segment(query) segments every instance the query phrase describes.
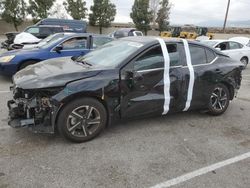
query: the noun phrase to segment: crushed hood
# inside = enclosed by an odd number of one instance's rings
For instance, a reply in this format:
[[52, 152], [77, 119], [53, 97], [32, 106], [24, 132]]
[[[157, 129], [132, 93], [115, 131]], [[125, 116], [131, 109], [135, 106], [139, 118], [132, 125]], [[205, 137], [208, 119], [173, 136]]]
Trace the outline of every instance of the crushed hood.
[[70, 57], [64, 57], [62, 58], [57, 58], [44, 61], [31, 66], [29, 66], [15, 74], [13, 78], [13, 81], [16, 87], [24, 89], [33, 89], [57, 87], [65, 86], [68, 83], [77, 80], [91, 77], [95, 76], [102, 71], [99, 69], [94, 69], [81, 63], [74, 62]]

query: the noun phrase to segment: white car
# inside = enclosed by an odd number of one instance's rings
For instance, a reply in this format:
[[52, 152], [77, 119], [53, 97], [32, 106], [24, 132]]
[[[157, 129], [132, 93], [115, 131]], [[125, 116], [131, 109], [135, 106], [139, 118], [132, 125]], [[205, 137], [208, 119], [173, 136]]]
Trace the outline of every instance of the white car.
[[249, 47], [238, 42], [233, 41], [229, 40], [203, 40], [205, 41], [201, 41], [201, 42], [217, 49], [221, 51], [233, 59], [240, 61], [245, 65], [245, 68], [248, 64], [250, 59], [250, 47]]

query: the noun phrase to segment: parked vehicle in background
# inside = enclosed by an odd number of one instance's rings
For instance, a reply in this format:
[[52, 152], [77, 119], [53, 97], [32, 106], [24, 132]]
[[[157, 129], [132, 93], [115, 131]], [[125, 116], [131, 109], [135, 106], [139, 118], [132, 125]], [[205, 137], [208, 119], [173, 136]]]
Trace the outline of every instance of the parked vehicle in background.
[[[110, 43], [82, 57], [76, 59], [68, 58], [60, 58], [48, 60], [40, 64], [28, 67], [16, 74], [13, 78], [13, 99], [8, 102], [9, 114], [9, 125], [15, 128], [28, 127], [36, 133], [41, 132], [53, 133], [57, 129], [66, 138], [75, 142], [83, 142], [94, 138], [110, 123], [115, 120], [119, 120], [156, 115], [165, 115], [169, 112], [181, 112], [191, 110], [205, 110], [212, 115], [220, 115], [224, 113], [240, 87], [241, 81], [242, 63], [234, 60], [218, 51], [200, 43], [183, 40], [165, 40], [152, 37], [127, 37]], [[191, 62], [186, 57], [191, 53]]]
[[243, 63], [246, 68], [248, 64], [250, 59], [250, 47], [244, 45], [238, 42], [233, 41], [229, 40], [206, 40], [202, 41], [199, 41], [205, 44], [215, 48], [222, 51], [224, 53], [234, 59]]
[[120, 29], [119, 29], [110, 34], [110, 37], [117, 38], [117, 39], [120, 38], [132, 36], [143, 36], [143, 33], [142, 32], [137, 30], [134, 28], [122, 28]]
[[229, 39], [230, 41], [234, 41], [240, 43], [249, 47], [250, 47], [250, 38], [246, 37], [234, 37]]
[[84, 33], [83, 34], [77, 33], [62, 33], [54, 36], [50, 41], [30, 50], [19, 50], [11, 51], [4, 53], [0, 55], [0, 74], [6, 75], [10, 76], [14, 74], [18, 71], [30, 65], [32, 65], [48, 59], [60, 57], [71, 56], [78, 56], [87, 54], [90, 51], [104, 44], [113, 40], [112, 38], [106, 36]]
[[[21, 33], [12, 32], [6, 33], [7, 40], [2, 43], [2, 48], [9, 50], [18, 49], [19, 45], [30, 44], [37, 44], [40, 40], [45, 38], [52, 34], [57, 33], [64, 32], [85, 33], [86, 33], [87, 28], [87, 24], [85, 21], [79, 20], [74, 20], [58, 19], [48, 18], [40, 21], [34, 25], [28, 27]], [[34, 39], [30, 37], [29, 38], [24, 35], [28, 35], [25, 33], [28, 33], [32, 34], [32, 35], [37, 38]], [[14, 41], [17, 36], [23, 40], [18, 39], [18, 41]], [[14, 47], [12, 46], [15, 45]]]

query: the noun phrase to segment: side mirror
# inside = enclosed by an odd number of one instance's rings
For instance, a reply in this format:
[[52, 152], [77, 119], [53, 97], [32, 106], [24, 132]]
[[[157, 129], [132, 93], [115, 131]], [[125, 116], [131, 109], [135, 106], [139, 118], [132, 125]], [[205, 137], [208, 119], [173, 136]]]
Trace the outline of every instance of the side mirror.
[[133, 80], [134, 76], [134, 71], [130, 70], [127, 70], [125, 73], [125, 79], [128, 80]]
[[217, 46], [216, 50], [221, 51], [222, 51], [220, 47], [219, 49]]
[[59, 45], [55, 47], [54, 50], [55, 51], [58, 53], [62, 52], [60, 51], [63, 50], [63, 46], [61, 45]]

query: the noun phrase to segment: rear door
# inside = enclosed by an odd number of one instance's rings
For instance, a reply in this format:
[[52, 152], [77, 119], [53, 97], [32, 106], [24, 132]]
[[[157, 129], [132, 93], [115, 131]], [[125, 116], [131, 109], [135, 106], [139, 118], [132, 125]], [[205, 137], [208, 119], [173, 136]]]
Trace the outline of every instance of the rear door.
[[[141, 54], [124, 67], [121, 71], [121, 80], [120, 84], [121, 94], [121, 116], [124, 118], [128, 118], [136, 116], [145, 115], [149, 114], [152, 115], [161, 115], [163, 112], [163, 108], [165, 99], [164, 92], [164, 81], [163, 77], [164, 73], [164, 60], [161, 48], [159, 44], [150, 48]], [[171, 67], [169, 71], [170, 77], [170, 111], [176, 111], [180, 110], [183, 106], [181, 100], [182, 100], [183, 78], [183, 45], [179, 43], [168, 43], [167, 46], [171, 62]]]
[[191, 109], [202, 108], [200, 107], [205, 106], [208, 102], [210, 95], [210, 93], [214, 86], [217, 78], [218, 76], [221, 72], [220, 67], [218, 67], [215, 63], [217, 56], [214, 52], [214, 51], [210, 49], [203, 46], [192, 44], [190, 44], [189, 47], [190, 49], [191, 59], [194, 71], [195, 79], [193, 91], [193, 93], [191, 105]]

